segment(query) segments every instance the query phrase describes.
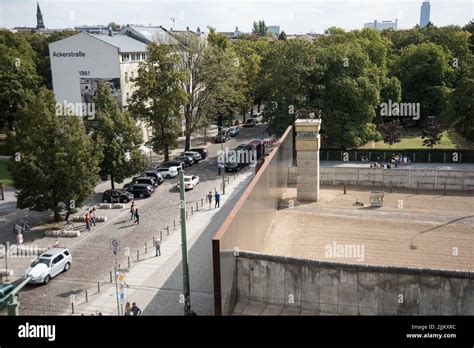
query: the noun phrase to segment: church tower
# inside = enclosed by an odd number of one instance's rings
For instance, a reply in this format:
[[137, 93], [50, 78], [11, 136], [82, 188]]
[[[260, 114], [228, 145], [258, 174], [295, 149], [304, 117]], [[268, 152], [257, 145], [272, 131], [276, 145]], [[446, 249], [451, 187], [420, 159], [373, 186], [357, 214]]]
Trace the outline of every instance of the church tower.
[[37, 15], [36, 13], [37, 20], [37, 24], [36, 29], [45, 29], [44, 22], [43, 23], [43, 18], [39, 4], [39, 1], [37, 4]]

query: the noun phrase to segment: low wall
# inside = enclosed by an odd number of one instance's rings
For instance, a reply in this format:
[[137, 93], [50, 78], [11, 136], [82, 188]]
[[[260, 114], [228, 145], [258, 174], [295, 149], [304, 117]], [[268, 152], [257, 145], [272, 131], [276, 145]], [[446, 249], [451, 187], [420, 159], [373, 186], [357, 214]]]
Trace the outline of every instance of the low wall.
[[[453, 190], [474, 191], [474, 171], [431, 169], [412, 169], [408, 168], [392, 169], [366, 168], [340, 167], [320, 167], [320, 179], [321, 185], [352, 185], [376, 187], [389, 187], [414, 189], [439, 190]], [[289, 184], [296, 184], [297, 176], [294, 168], [289, 168]]]
[[288, 187], [288, 168], [292, 163], [293, 150], [292, 141], [292, 129], [290, 126], [274, 148], [270, 155], [266, 157], [264, 163], [250, 183], [212, 240], [214, 287], [214, 306], [216, 315], [230, 314], [236, 302], [237, 296], [237, 265], [235, 255], [241, 250], [261, 250], [265, 235], [271, 224], [281, 199], [284, 188]]
[[376, 266], [334, 263], [323, 261], [282, 257], [250, 252], [240, 252], [237, 263], [238, 267], [238, 301], [250, 301], [304, 309], [320, 315], [474, 315], [474, 272], [467, 272], [397, 267]]

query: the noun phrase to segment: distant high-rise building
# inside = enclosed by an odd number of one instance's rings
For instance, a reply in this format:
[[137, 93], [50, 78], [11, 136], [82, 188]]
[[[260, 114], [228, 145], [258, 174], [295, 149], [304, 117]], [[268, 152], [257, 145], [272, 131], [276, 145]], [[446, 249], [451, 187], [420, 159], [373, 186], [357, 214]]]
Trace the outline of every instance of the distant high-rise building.
[[397, 29], [397, 25], [398, 21], [397, 19], [394, 21], [382, 21], [380, 22], [376, 20], [373, 21], [375, 22], [366, 23], [364, 24], [364, 28], [370, 28], [375, 30], [380, 31], [387, 29], [391, 29], [395, 30]]
[[37, 15], [36, 13], [37, 20], [37, 24], [36, 29], [45, 29], [45, 24], [44, 26], [43, 18], [39, 4], [39, 2], [37, 2]]
[[430, 10], [431, 4], [430, 6], [429, 0], [425, 0], [422, 4], [421, 8], [420, 19], [420, 26], [425, 28], [430, 21]]

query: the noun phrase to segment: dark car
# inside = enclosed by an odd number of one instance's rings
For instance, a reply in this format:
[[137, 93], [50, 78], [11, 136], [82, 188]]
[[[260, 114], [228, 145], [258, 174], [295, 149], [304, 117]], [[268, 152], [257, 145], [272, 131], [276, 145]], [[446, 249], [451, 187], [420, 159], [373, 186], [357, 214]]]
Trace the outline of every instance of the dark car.
[[158, 184], [152, 177], [140, 177], [142, 178], [137, 178], [132, 181], [133, 184], [143, 184], [153, 186], [151, 187], [155, 188], [159, 185]]
[[204, 148], [192, 148], [188, 151], [198, 152], [201, 156], [203, 160], [204, 159], [208, 157], [208, 151]]
[[239, 172], [243, 167], [248, 166], [251, 160], [251, 153], [252, 147], [248, 145], [240, 145], [233, 149], [235, 154], [232, 159], [228, 159], [225, 163], [225, 170], [231, 172]]
[[225, 132], [225, 135], [221, 134], [217, 134], [214, 138], [215, 143], [219, 143], [226, 142], [231, 138], [229, 133], [227, 132]]
[[126, 188], [126, 191], [130, 192], [135, 197], [143, 198], [146, 197], [150, 197], [153, 191], [152, 187], [150, 185], [140, 184], [132, 184]]
[[175, 160], [184, 162], [187, 167], [188, 167], [192, 166], [195, 162], [194, 159], [188, 156], [187, 156], [181, 155], [183, 156], [177, 156], [174, 158]]
[[160, 173], [153, 171], [147, 171], [142, 173], [136, 177], [133, 178], [132, 181], [139, 178], [143, 178], [150, 177], [154, 179], [158, 184], [159, 185], [164, 182], [164, 179]]
[[121, 189], [110, 189], [108, 190], [107, 190], [103, 193], [102, 202], [107, 203], [126, 203], [130, 202], [133, 198], [133, 195], [125, 190]]

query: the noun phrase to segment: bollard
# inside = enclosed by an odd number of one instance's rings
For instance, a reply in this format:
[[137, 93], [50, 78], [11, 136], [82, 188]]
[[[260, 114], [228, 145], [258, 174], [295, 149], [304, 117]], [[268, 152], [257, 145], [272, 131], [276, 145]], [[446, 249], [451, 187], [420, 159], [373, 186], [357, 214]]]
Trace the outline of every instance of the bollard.
[[110, 283], [112, 283], [112, 271], [110, 271]]
[[100, 282], [97, 282], [98, 292], [99, 294], [100, 292]]
[[173, 220], [173, 228], [175, 231], [176, 227], [176, 222], [177, 221]]
[[128, 268], [130, 268], [130, 256], [128, 256]]
[[196, 211], [200, 210], [199, 209], [198, 202], [196, 202]]
[[169, 235], [169, 226], [166, 227], [167, 231], [167, 235]]
[[75, 314], [74, 309], [74, 303], [71, 303], [72, 310], [72, 314]]
[[139, 261], [139, 249], [137, 249], [137, 261]]
[[89, 291], [85, 290], [86, 304], [88, 301], [88, 292]]
[[162, 231], [160, 231], [160, 242], [162, 239]]
[[201, 197], [201, 207], [203, 207], [203, 199]]
[[193, 211], [193, 206], [191, 206], [191, 215], [193, 215], [194, 209]]
[[344, 192], [343, 190], [345, 196], [347, 190], [346, 189], [346, 185], [344, 182], [344, 189], [343, 187]]
[[147, 244], [145, 241], [145, 253], [147, 253]]

